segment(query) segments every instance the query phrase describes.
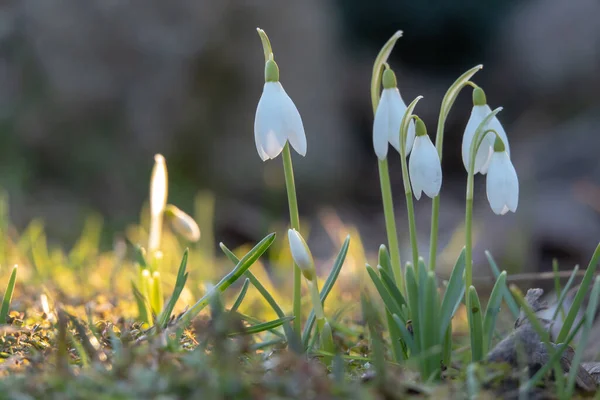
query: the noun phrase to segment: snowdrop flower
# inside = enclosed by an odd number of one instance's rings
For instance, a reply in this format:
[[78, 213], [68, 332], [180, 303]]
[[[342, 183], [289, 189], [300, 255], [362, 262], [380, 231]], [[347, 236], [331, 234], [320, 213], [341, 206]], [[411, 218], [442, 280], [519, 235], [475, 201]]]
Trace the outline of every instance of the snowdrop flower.
[[201, 233], [199, 227], [192, 217], [184, 212], [174, 205], [168, 204], [165, 209], [165, 216], [170, 223], [173, 230], [190, 242], [196, 242], [200, 239]]
[[[375, 115], [373, 129], [373, 142], [375, 153], [380, 160], [384, 160], [387, 156], [389, 142], [400, 154], [400, 125], [407, 108], [399, 92], [395, 75], [391, 69], [388, 68], [384, 71], [382, 80], [384, 88]], [[408, 129], [406, 141], [406, 156], [411, 151], [415, 137], [415, 123], [411, 121]]]
[[[487, 104], [485, 92], [478, 87], [473, 90], [473, 107], [464, 133], [462, 145], [462, 157], [465, 168], [468, 172], [470, 161], [470, 148], [477, 128], [487, 115], [491, 114], [491, 108]], [[477, 151], [475, 161], [474, 173], [486, 174], [491, 160], [496, 135], [492, 132], [486, 135]], [[506, 133], [495, 115], [485, 128], [495, 130], [500, 136], [505, 144], [507, 155], [510, 156], [510, 151]]]
[[301, 270], [307, 280], [312, 281], [315, 275], [315, 269], [313, 257], [308, 246], [303, 238], [297, 230], [289, 228], [288, 233], [289, 244], [292, 256], [296, 264]]
[[432, 198], [438, 195], [441, 188], [442, 178], [441, 163], [436, 149], [427, 134], [425, 125], [421, 119], [417, 117], [416, 122], [416, 134], [412, 151], [409, 162], [409, 169], [410, 179], [415, 197], [418, 201], [421, 196], [421, 192], [425, 192], [426, 195]]
[[263, 161], [277, 157], [282, 151], [288, 140], [291, 145], [300, 155], [305, 156], [307, 148], [305, 133], [301, 117], [295, 105], [279, 81], [279, 68], [273, 59], [266, 61], [265, 68], [265, 82], [262, 94], [256, 110], [254, 128], [256, 148], [260, 157]]
[[519, 190], [518, 178], [514, 166], [513, 166], [508, 153], [503, 142], [500, 138], [496, 138], [494, 145], [494, 149], [489, 166], [486, 184], [487, 197], [494, 214], [503, 215], [510, 211], [515, 212], [518, 206]]
[[148, 250], [152, 253], [159, 249], [160, 245], [160, 239], [162, 228], [162, 219], [167, 200], [168, 190], [167, 172], [165, 158], [160, 154], [155, 154], [155, 163], [152, 171], [150, 187], [150, 212], [151, 216], [150, 225]]

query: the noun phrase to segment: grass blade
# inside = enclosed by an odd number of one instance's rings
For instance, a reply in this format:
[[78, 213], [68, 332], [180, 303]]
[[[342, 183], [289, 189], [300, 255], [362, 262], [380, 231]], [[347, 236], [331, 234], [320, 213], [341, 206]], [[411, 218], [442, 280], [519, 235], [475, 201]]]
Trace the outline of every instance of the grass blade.
[[[380, 274], [381, 280], [385, 287], [393, 298], [394, 298], [399, 307], [408, 306], [404, 297], [396, 285], [392, 277], [382, 268], [377, 268]], [[406, 317], [407, 316], [399, 315], [402, 317]]]
[[557, 301], [556, 309], [551, 320], [555, 320], [560, 311], [564, 321], [565, 317], [565, 312], [562, 306], [570, 289], [579, 270], [579, 266], [577, 264], [573, 270], [564, 288], [560, 294]]
[[[271, 307], [280, 319], [286, 317], [284, 312], [269, 292], [249, 269], [244, 273], [247, 278], [263, 297]], [[294, 351], [301, 353], [302, 350], [296, 340], [291, 324], [284, 324], [284, 329], [288, 343]], [[225, 255], [235, 264], [239, 263], [239, 260], [231, 250], [229, 250], [225, 244], [221, 242], [219, 246]]]
[[288, 317], [281, 318], [274, 320], [262, 323], [257, 324], [246, 328], [243, 332], [235, 332], [229, 333], [229, 336], [241, 335], [242, 334], [248, 335], [255, 334], [266, 331], [270, 331], [281, 326], [282, 325], [289, 322], [295, 318], [292, 316], [286, 316]]
[[[503, 290], [504, 299], [509, 309], [513, 315], [515, 319], [519, 317], [519, 307], [515, 301], [510, 291], [507, 287], [506, 290]], [[489, 251], [485, 251], [486, 258], [487, 258], [491, 269], [494, 275], [494, 278], [497, 279], [500, 274], [500, 271], [493, 257]]]
[[181, 320], [181, 324], [185, 326], [189, 324], [193, 318], [197, 316], [208, 304], [213, 295], [224, 291], [251, 267], [270, 246], [275, 239], [275, 233], [271, 233], [262, 240], [241, 259], [233, 270], [219, 281], [220, 282], [207, 293], [182, 315]]
[[378, 258], [378, 265], [382, 267], [390, 276], [393, 276], [393, 272], [392, 269], [390, 256], [386, 246], [382, 244], [379, 249]]
[[235, 312], [238, 309], [246, 295], [250, 282], [251, 281], [247, 278], [246, 278], [238, 296], [235, 301], [230, 310], [231, 312]]
[[[350, 237], [348, 234], [336, 258], [332, 269], [324, 284], [320, 294], [321, 303], [324, 305], [325, 301], [333, 287], [340, 273], [348, 251], [350, 241]], [[311, 311], [308, 318], [302, 333], [302, 341], [304, 348], [307, 348], [310, 338], [310, 333], [315, 322], [316, 318], [314, 311]]]
[[0, 311], [0, 324], [6, 324], [8, 316], [10, 305], [14, 291], [14, 288], [16, 283], [16, 279], [18, 266], [16, 264], [12, 270], [6, 290], [4, 294], [2, 305]]
[[499, 312], [502, 299], [502, 294], [506, 286], [506, 282], [507, 274], [504, 270], [499, 276], [493, 288], [486, 308], [483, 326], [483, 332], [484, 336], [483, 349], [484, 354], [487, 354], [491, 344], [493, 333], [495, 329], [496, 321]]
[[135, 300], [138, 308], [139, 318], [142, 322], [150, 324], [151, 319], [152, 315], [149, 304], [146, 298], [139, 290], [133, 281], [131, 281], [131, 285]]
[[588, 292], [600, 260], [600, 243], [597, 247], [587, 268], [585, 274], [565, 320], [558, 336], [557, 342], [563, 342], [568, 335], [569, 330], [570, 330], [579, 311], [584, 298]]
[[470, 307], [468, 308], [467, 312], [469, 323], [471, 344], [472, 356], [472, 361], [475, 362], [481, 361], [483, 357], [483, 336], [482, 313], [480, 302], [476, 290], [474, 286], [470, 286], [468, 294]]
[[366, 266], [367, 271], [377, 290], [388, 311], [393, 314], [401, 315], [402, 311], [400, 306], [386, 289], [381, 280], [377, 274], [370, 265]]
[[465, 292], [465, 286], [463, 278], [466, 263], [465, 262], [465, 248], [463, 248], [456, 262], [451, 274], [442, 302], [440, 314], [440, 325], [439, 332], [441, 338], [445, 335], [451, 320], [461, 302]]
[[588, 344], [589, 335], [593, 327], [598, 303], [598, 299], [600, 296], [600, 276], [595, 278], [594, 284], [587, 308], [585, 312], [585, 322], [581, 337], [576, 348], [574, 357], [573, 358], [567, 382], [567, 398], [572, 396], [579, 367], [585, 350]]
[[415, 343], [414, 349], [416, 354], [420, 353], [422, 349], [420, 333], [419, 308], [419, 293], [414, 270], [413, 266], [411, 264], [407, 264], [405, 278], [407, 290], [407, 297], [410, 313], [414, 335]]
[[185, 286], [187, 280], [188, 274], [186, 271], [189, 252], [187, 248], [184, 252], [181, 263], [179, 268], [173, 293], [164, 309], [162, 311], [158, 318], [158, 324], [164, 329], [167, 324], [175, 306]]
[[397, 326], [401, 334], [402, 339], [411, 353], [411, 355], [415, 355], [417, 353], [413, 336], [408, 330], [405, 324], [399, 316], [394, 314], [392, 317]]
[[364, 293], [362, 293], [361, 298], [363, 317], [367, 325], [370, 334], [373, 364], [375, 368], [375, 380], [378, 385], [382, 385], [386, 381], [385, 376], [386, 371], [385, 364], [385, 355], [383, 339], [381, 333], [381, 326], [377, 312], [375, 308]]

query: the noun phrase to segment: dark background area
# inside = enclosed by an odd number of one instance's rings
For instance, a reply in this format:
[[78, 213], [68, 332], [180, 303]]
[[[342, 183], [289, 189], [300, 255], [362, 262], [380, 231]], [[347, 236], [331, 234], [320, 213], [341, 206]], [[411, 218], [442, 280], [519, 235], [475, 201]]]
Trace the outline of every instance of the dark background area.
[[[505, 107], [500, 116], [511, 143], [512, 157], [522, 185], [518, 213], [502, 217], [494, 215], [487, 204], [484, 179], [476, 179], [475, 218], [478, 250], [489, 249], [510, 267], [525, 270], [549, 269], [552, 257], [558, 257], [569, 269], [575, 262], [585, 265], [600, 236], [600, 24], [600, 4], [597, 0], [459, 1], [307, 1], [92, 0], [12, 0], [0, 4], [0, 185], [10, 195], [11, 217], [20, 230], [34, 217], [43, 217], [52, 241], [69, 245], [79, 233], [85, 216], [97, 211], [105, 217], [107, 247], [111, 236], [137, 221], [146, 198], [154, 153], [165, 154], [170, 176], [170, 201], [189, 211], [198, 190], [209, 189], [216, 195], [216, 237], [240, 243], [260, 238], [274, 223], [287, 221], [287, 206], [280, 159], [262, 164], [254, 148], [253, 119], [263, 82], [263, 53], [255, 29], [258, 25], [269, 34], [281, 71], [281, 81], [300, 110], [308, 136], [307, 158], [294, 157], [301, 213], [312, 228], [311, 242], [316, 252], [331, 252], [319, 226], [321, 211], [333, 208], [343, 221], [357, 226], [369, 251], [386, 241], [376, 160], [371, 143], [372, 112], [368, 93], [372, 62], [383, 43], [398, 29], [405, 31], [390, 59], [406, 103], [418, 95], [425, 97], [416, 110], [434, 136], [441, 99], [451, 83], [466, 70], [482, 62], [484, 68], [473, 80], [485, 89], [491, 107]], [[471, 108], [470, 88], [460, 96], [446, 124], [440, 243], [443, 248], [463, 222], [466, 175], [460, 157], [461, 136]], [[390, 165], [402, 246], [407, 247], [404, 200], [398, 156], [391, 152]], [[428, 248], [430, 199], [417, 202], [417, 219], [423, 250]], [[476, 262], [483, 262], [483, 251], [475, 251]]]

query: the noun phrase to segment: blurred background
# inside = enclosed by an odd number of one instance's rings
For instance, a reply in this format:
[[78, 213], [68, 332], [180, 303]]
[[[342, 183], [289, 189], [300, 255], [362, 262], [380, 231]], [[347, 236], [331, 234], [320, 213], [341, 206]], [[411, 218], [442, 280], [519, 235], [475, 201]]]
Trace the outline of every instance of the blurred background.
[[[170, 182], [170, 202], [191, 213], [196, 193], [209, 190], [215, 197], [215, 237], [235, 245], [261, 238], [269, 230], [287, 223], [288, 215], [281, 161], [261, 162], [254, 147], [253, 118], [263, 83], [263, 52], [255, 29], [258, 25], [269, 34], [281, 72], [281, 81], [303, 115], [308, 141], [307, 157], [293, 156], [303, 225], [310, 228], [310, 243], [316, 255], [336, 252], [326, 234], [327, 227], [339, 220], [357, 228], [369, 253], [386, 241], [376, 159], [371, 145], [372, 114], [369, 92], [372, 63], [379, 49], [398, 28], [404, 31], [390, 59], [406, 103], [423, 94], [417, 110], [434, 136], [442, 96], [455, 79], [466, 70], [482, 62], [485, 68], [472, 79], [486, 90], [490, 107], [504, 106], [500, 117], [511, 143], [512, 157], [522, 185], [518, 213], [500, 217], [491, 212], [485, 196], [485, 180], [477, 176], [475, 204], [476, 264], [484, 264], [483, 249], [489, 249], [511, 271], [549, 270], [555, 256], [566, 269], [577, 263], [585, 265], [600, 237], [600, 101], [600, 3], [596, 0], [459, 1], [357, 0], [252, 1], [148, 0], [7, 0], [0, 4], [0, 186], [9, 193], [12, 219], [20, 230], [34, 217], [44, 218], [51, 241], [69, 246], [80, 233], [86, 216], [96, 212], [105, 218], [105, 246], [110, 248], [113, 236], [139, 220], [142, 207], [147, 202], [150, 173], [155, 152], [166, 156]], [[460, 156], [461, 137], [471, 109], [471, 89], [465, 89], [447, 120], [443, 164], [440, 248], [461, 248], [466, 176]], [[391, 153], [390, 165], [403, 258], [409, 254], [399, 157]], [[422, 250], [427, 252], [431, 201], [427, 197], [417, 202], [417, 221]]]

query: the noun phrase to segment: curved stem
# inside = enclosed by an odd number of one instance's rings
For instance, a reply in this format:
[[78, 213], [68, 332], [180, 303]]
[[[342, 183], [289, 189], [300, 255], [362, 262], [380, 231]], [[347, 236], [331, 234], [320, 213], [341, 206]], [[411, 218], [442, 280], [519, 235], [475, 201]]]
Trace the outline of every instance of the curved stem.
[[[400, 253], [394, 211], [393, 200], [387, 158], [378, 162], [378, 166], [383, 205], [387, 237], [393, 274], [396, 284], [401, 292], [404, 292], [404, 287]], [[397, 31], [386, 43], [380, 51], [374, 63], [370, 90], [373, 112], [375, 114], [379, 103], [382, 74], [382, 71], [393, 48], [396, 42], [402, 36], [402, 31]]]
[[[469, 83], [472, 76], [484, 66], [479, 65], [472, 68], [459, 77], [448, 90], [443, 98], [439, 116], [436, 134], [436, 140], [435, 144], [441, 163], [442, 159], [442, 154], [445, 122], [452, 106], [461, 90]], [[429, 269], [435, 272], [436, 264], [439, 220], [440, 194], [432, 199], [432, 210], [430, 240]]]
[[[413, 196], [409, 175], [406, 157], [406, 141], [409, 125], [415, 116], [412, 113], [418, 102], [423, 96], [419, 96], [408, 106], [400, 126], [400, 153], [402, 174], [406, 200], [409, 228], [409, 234], [412, 253], [413, 265], [418, 266], [418, 261], [419, 257], [418, 250], [418, 244], [414, 209]], [[418, 277], [418, 267], [415, 270]]]
[[[471, 143], [469, 155], [469, 165], [467, 182], [466, 197], [465, 224], [465, 284], [468, 289], [472, 284], [472, 218], [475, 166], [475, 161], [477, 152], [488, 132], [496, 132], [491, 129], [485, 129], [490, 120], [503, 109], [500, 107], [490, 113], [478, 126]], [[469, 305], [467, 295], [467, 309]]]
[[[282, 154], [283, 163], [286, 186], [288, 201], [290, 216], [290, 223], [292, 228], [299, 231], [299, 216], [296, 192], [291, 155], [289, 145], [286, 141]], [[294, 262], [293, 301], [293, 313], [294, 317], [293, 326], [294, 331], [297, 337], [301, 337], [301, 279], [302, 274], [300, 269]]]

